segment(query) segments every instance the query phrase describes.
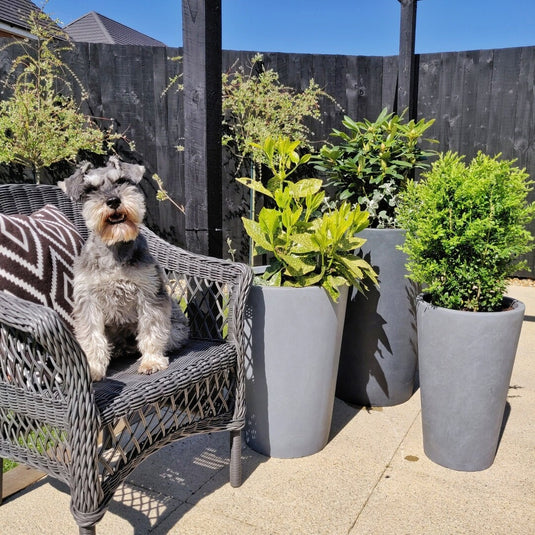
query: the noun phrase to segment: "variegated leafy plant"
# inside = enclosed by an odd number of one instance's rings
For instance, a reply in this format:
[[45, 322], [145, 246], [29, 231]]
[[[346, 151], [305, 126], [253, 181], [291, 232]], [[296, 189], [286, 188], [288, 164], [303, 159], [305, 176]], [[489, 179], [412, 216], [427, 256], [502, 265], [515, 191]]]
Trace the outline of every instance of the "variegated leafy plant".
[[269, 136], [262, 144], [255, 147], [263, 152], [267, 166], [272, 175], [265, 185], [261, 181], [245, 177], [236, 180], [271, 199], [259, 212], [257, 219], [242, 218], [246, 232], [254, 240], [254, 254], [267, 254], [270, 258], [270, 264], [261, 278], [265, 284], [276, 286], [290, 286], [295, 287], [322, 286], [336, 302], [339, 295], [339, 286], [354, 285], [360, 289], [366, 279], [377, 283], [376, 273], [366, 261], [354, 255], [354, 251], [362, 246], [365, 240], [356, 234], [368, 226], [368, 213], [352, 206], [348, 203], [342, 203], [338, 208], [322, 212], [320, 208], [324, 203], [325, 196], [322, 179], [308, 178], [293, 181], [292, 176], [299, 167], [310, 160], [310, 154], [299, 155], [298, 149], [301, 142], [283, 138], [274, 139]]

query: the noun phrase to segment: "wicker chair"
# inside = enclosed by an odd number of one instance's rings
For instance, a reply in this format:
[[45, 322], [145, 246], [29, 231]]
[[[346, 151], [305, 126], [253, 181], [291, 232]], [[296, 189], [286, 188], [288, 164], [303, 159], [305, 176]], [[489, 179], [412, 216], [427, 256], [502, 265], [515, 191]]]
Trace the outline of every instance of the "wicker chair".
[[[151, 252], [168, 274], [173, 293], [185, 308], [191, 326], [191, 340], [185, 348], [170, 357], [169, 369], [149, 376], [138, 375], [134, 361], [114, 359], [105, 380], [92, 384], [84, 354], [70, 331], [52, 309], [0, 292], [0, 457], [14, 460], [36, 468], [66, 483], [71, 490], [71, 511], [82, 535], [96, 532], [95, 525], [103, 516], [116, 490], [132, 470], [149, 455], [173, 441], [200, 433], [229, 430], [231, 439], [230, 482], [233, 487], [241, 485], [241, 433], [245, 417], [243, 320], [246, 299], [252, 278], [251, 270], [244, 265], [193, 254], [171, 245], [144, 228]], [[30, 214], [47, 204], [57, 205], [87, 238], [87, 231], [78, 207], [55, 186], [10, 184], [0, 186], [0, 212]]]

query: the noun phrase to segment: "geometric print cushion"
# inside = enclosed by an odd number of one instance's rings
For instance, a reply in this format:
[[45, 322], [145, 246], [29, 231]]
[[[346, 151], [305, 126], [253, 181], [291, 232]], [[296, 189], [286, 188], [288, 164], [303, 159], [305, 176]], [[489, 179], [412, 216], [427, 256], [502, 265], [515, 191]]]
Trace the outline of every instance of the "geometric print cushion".
[[73, 306], [72, 298], [73, 266], [74, 258], [79, 255], [83, 244], [83, 239], [75, 227], [59, 209], [52, 205], [47, 205], [29, 216], [0, 214], [0, 290], [5, 290], [18, 297], [53, 308], [72, 330], [73, 328], [72, 310]]

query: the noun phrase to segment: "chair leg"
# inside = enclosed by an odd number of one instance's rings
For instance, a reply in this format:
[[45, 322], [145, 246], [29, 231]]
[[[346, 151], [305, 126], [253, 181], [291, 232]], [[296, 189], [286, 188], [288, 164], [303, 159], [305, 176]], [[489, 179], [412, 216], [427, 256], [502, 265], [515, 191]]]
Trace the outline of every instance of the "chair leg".
[[96, 527], [94, 524], [93, 526], [87, 527], [79, 527], [79, 535], [96, 535]]
[[242, 483], [242, 467], [241, 456], [242, 442], [241, 431], [234, 431], [230, 431], [230, 483], [232, 487], [239, 487]]
[[0, 458], [0, 504], [2, 503], [3, 497], [3, 458]]

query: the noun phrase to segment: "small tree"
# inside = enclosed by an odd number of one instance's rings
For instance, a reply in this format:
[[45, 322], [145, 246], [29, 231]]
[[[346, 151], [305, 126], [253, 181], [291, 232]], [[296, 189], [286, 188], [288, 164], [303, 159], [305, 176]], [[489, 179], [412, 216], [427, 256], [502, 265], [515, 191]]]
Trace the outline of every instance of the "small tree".
[[74, 79], [81, 91], [81, 102], [88, 97], [77, 77], [61, 58], [61, 54], [73, 48], [66, 33], [44, 13], [36, 10], [31, 13], [28, 20], [31, 32], [37, 39], [12, 42], [3, 48], [19, 43], [23, 48], [23, 52], [13, 60], [5, 85], [12, 94], [9, 98], [0, 102], [0, 163], [18, 163], [32, 168], [36, 181], [40, 183], [41, 169], [63, 160], [74, 162], [80, 149], [103, 154], [106, 142], [117, 137], [108, 131], [102, 131], [90, 117], [82, 112], [75, 100], [70, 79]]
[[[385, 107], [374, 122], [366, 119], [359, 123], [346, 116], [342, 122], [347, 132], [334, 129], [331, 134], [341, 140], [338, 145], [327, 144], [321, 147], [316, 160], [316, 168], [325, 173], [337, 201], [347, 201], [370, 213], [370, 226], [376, 228], [396, 228], [397, 224], [395, 212], [400, 193], [404, 191], [408, 181], [415, 171], [429, 168], [427, 160], [434, 152], [420, 148], [420, 143], [426, 130], [433, 124], [434, 120], [404, 121], [404, 112], [400, 115], [389, 113]], [[437, 142], [432, 139], [427, 139], [428, 142]]]
[[[300, 92], [281, 83], [277, 72], [272, 69], [265, 69], [262, 54], [257, 54], [251, 60], [249, 72], [242, 65], [223, 74], [223, 93], [222, 105], [224, 116], [223, 123], [226, 131], [223, 137], [223, 145], [228, 147], [238, 159], [237, 175], [245, 161], [249, 161], [257, 168], [268, 163], [263, 152], [258, 148], [265, 139], [286, 137], [299, 142], [304, 149], [311, 149], [310, 128], [305, 124], [306, 119], [321, 120], [321, 113], [319, 101], [323, 97], [333, 100], [312, 78], [307, 88]], [[247, 167], [244, 174], [249, 174], [251, 170]]]
[[310, 152], [300, 156], [298, 152], [300, 142], [284, 138], [267, 138], [257, 149], [262, 152], [271, 176], [266, 185], [259, 181], [245, 177], [237, 178], [242, 184], [270, 198], [273, 202], [273, 208], [263, 207], [256, 218], [242, 218], [245, 230], [255, 243], [255, 254], [270, 254], [270, 263], [260, 280], [269, 285], [295, 287], [322, 286], [336, 302], [338, 298], [340, 286], [355, 286], [361, 290], [363, 286], [363, 279], [370, 279], [373, 283], [377, 282], [376, 274], [369, 263], [355, 255], [355, 250], [361, 247], [366, 240], [356, 235], [368, 226], [368, 213], [357, 208], [352, 208], [349, 203], [342, 203], [338, 208], [323, 212], [319, 211], [325, 197], [322, 180], [317, 178], [293, 179], [299, 167], [310, 160]]

